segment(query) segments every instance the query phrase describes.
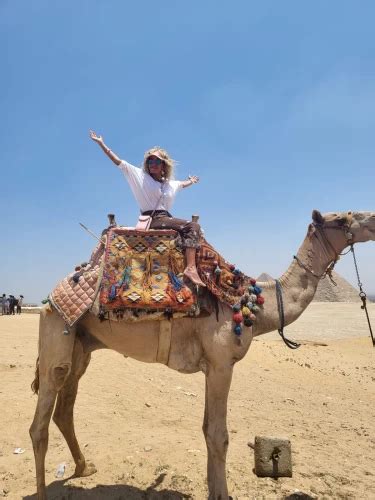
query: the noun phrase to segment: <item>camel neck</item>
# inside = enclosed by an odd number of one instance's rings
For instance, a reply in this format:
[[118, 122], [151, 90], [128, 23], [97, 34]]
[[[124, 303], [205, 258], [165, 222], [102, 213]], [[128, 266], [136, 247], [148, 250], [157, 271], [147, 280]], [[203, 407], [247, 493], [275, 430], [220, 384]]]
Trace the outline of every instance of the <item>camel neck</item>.
[[[286, 271], [279, 279], [282, 288], [285, 320], [285, 325], [292, 323], [299, 317], [313, 299], [320, 279], [333, 257], [319, 242], [314, 236], [307, 235], [297, 254], [298, 260], [294, 258]], [[257, 335], [257, 331], [264, 333], [276, 330], [280, 327], [280, 321], [276, 298], [276, 286], [275, 281], [272, 281], [258, 284], [264, 289], [262, 294], [265, 298], [265, 302], [264, 309], [257, 314], [257, 321], [253, 328], [254, 334]]]

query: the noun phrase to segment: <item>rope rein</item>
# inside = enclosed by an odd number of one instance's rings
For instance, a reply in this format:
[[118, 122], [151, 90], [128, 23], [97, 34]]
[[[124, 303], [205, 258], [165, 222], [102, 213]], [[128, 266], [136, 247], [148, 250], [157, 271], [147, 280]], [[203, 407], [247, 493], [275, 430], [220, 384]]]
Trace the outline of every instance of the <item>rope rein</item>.
[[291, 349], [296, 349], [302, 345], [294, 341], [290, 340], [285, 337], [283, 332], [285, 324], [284, 307], [283, 303], [282, 288], [280, 283], [277, 279], [275, 280], [276, 286], [276, 295], [278, 310], [280, 321], [280, 328], [277, 330], [286, 345]]
[[365, 311], [366, 316], [372, 341], [373, 347], [375, 347], [375, 341], [368, 312], [367, 307], [367, 296], [363, 289], [363, 286], [360, 280], [357, 262], [354, 250], [354, 245], [352, 244], [351, 243], [350, 250], [352, 253], [356, 272], [357, 276], [358, 285], [360, 292], [359, 291], [359, 296], [362, 301], [362, 304], [361, 309]]

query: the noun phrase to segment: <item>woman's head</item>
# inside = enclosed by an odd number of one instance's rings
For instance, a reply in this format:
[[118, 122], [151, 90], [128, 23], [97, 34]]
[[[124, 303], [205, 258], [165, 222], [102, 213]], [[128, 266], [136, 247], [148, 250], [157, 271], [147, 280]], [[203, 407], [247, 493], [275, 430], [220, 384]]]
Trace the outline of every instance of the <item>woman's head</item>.
[[163, 149], [158, 146], [156, 146], [145, 152], [144, 156], [143, 169], [145, 172], [151, 175], [154, 173], [156, 168], [160, 168], [162, 177], [166, 179], [173, 179], [174, 175], [174, 170], [175, 162], [169, 155], [167, 151]]

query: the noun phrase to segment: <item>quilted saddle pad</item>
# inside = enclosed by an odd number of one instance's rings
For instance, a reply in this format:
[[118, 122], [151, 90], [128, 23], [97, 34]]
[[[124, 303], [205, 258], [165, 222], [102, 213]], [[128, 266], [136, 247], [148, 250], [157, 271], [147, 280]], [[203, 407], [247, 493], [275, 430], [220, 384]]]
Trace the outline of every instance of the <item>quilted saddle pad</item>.
[[108, 230], [106, 247], [104, 257], [104, 264], [99, 297], [100, 304], [104, 311], [132, 308], [152, 310], [189, 311], [196, 302], [195, 294], [183, 281], [183, 271], [185, 266], [183, 250], [178, 246], [177, 232], [170, 230], [139, 231], [115, 227]]

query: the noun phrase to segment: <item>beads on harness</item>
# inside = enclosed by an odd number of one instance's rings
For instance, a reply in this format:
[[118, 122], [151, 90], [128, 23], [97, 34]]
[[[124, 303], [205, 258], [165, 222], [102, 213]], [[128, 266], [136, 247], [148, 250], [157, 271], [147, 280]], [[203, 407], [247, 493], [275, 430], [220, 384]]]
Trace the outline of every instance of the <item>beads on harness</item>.
[[[236, 336], [242, 335], [242, 322], [245, 327], [252, 327], [256, 318], [256, 313], [259, 312], [261, 306], [264, 304], [265, 300], [261, 294], [262, 288], [256, 285], [256, 280], [251, 279], [248, 288], [248, 293], [245, 293], [240, 299], [240, 301], [232, 306], [233, 314], [232, 319], [235, 324], [233, 330]], [[235, 272], [233, 271], [234, 276], [236, 276]]]

